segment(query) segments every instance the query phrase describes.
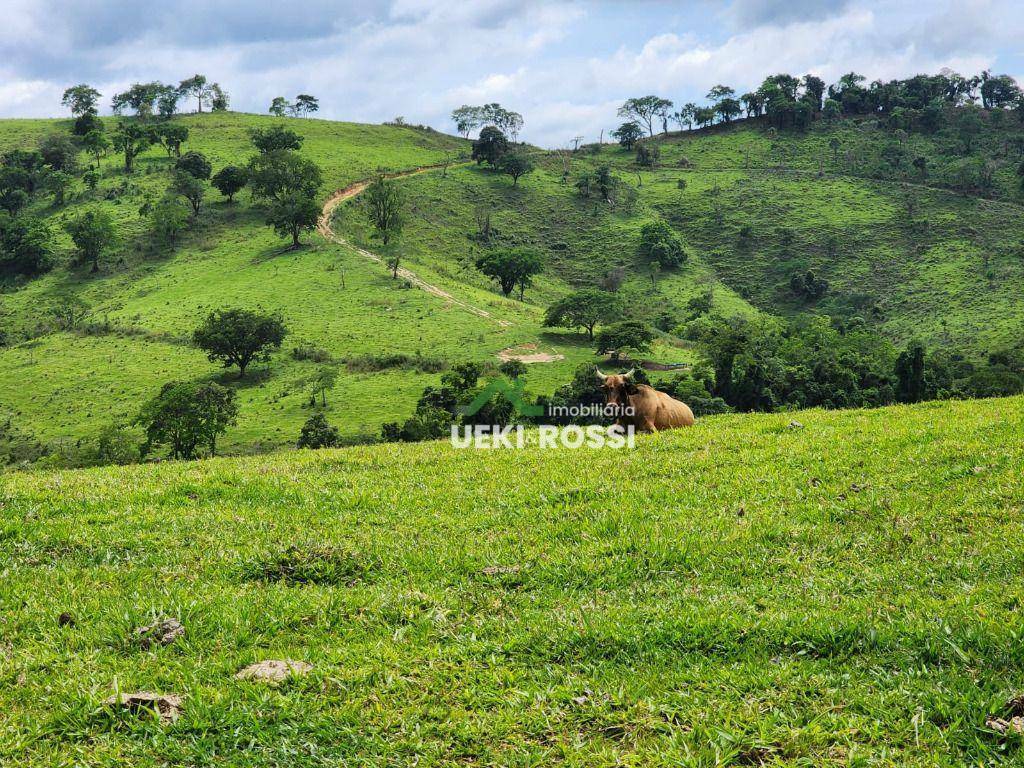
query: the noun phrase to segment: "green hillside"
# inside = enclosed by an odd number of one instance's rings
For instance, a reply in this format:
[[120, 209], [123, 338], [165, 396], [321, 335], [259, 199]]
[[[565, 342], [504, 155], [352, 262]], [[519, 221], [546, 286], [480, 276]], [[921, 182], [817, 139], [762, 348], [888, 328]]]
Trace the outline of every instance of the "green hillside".
[[[726, 416], [703, 420], [690, 430], [641, 437], [633, 451], [457, 451], [444, 442], [55, 473], [15, 473], [0, 478], [0, 602], [4, 617], [0, 695], [0, 763], [19, 766], [200, 764], [321, 766], [326, 764], [940, 766], [1021, 764], [1020, 737], [1002, 737], [985, 722], [1012, 714], [1004, 702], [1021, 692], [1021, 600], [1024, 399], [1017, 398], [856, 411], [785, 414]], [[184, 695], [182, 717], [170, 724], [103, 707], [117, 690]], [[274, 688], [233, 678], [242, 666], [269, 657], [312, 663], [311, 675]], [[180, 618], [187, 634], [167, 647], [140, 650], [131, 631], [161, 615]]]
[[[672, 309], [683, 320], [687, 300], [710, 287], [716, 291], [716, 310], [727, 314], [748, 311], [747, 304], [772, 314], [819, 313], [837, 317], [862, 317], [896, 343], [918, 338], [930, 344], [954, 345], [977, 354], [1018, 339], [1024, 322], [1024, 212], [1016, 189], [1015, 154], [1007, 142], [1020, 133], [1015, 121], [1004, 130], [991, 128], [971, 157], [991, 162], [996, 171], [995, 199], [945, 188], [943, 169], [963, 161], [962, 153], [933, 137], [907, 137], [907, 157], [923, 153], [932, 161], [934, 177], [921, 178], [911, 165], [899, 173], [879, 165], [879, 155], [894, 140], [890, 132], [869, 121], [845, 121], [833, 126], [817, 124], [807, 133], [775, 132], [753, 123], [656, 138], [662, 157], [655, 169], [638, 168], [633, 152], [614, 146], [573, 154], [567, 184], [561, 155], [538, 157], [539, 169], [513, 189], [509, 179], [476, 166], [453, 169], [446, 178], [419, 175], [406, 181], [415, 203], [415, 236], [406, 244], [419, 264], [485, 288], [487, 282], [471, 265], [479, 249], [474, 212], [482, 203], [491, 206], [499, 241], [536, 245], [544, 250], [554, 276], [534, 291], [534, 300], [543, 304], [565, 286], [594, 286], [613, 267], [624, 266], [643, 303]], [[675, 227], [690, 250], [690, 261], [680, 270], [661, 272], [655, 289], [636, 251], [641, 225], [660, 216]], [[597, 196], [581, 200], [573, 183], [580, 172], [608, 163], [624, 185], [620, 201], [611, 207]], [[810, 269], [830, 282], [825, 298], [809, 305], [796, 299], [788, 286], [792, 276]], [[357, 210], [338, 222], [357, 238], [368, 233]], [[835, 153], [828, 147], [833, 138], [848, 149]], [[851, 170], [845, 151], [861, 159]]]
[[[538, 341], [540, 314], [484, 291], [447, 281], [446, 290], [488, 310], [494, 319], [484, 319], [390, 278], [385, 269], [346, 248], [310, 235], [311, 246], [294, 252], [244, 200], [228, 205], [210, 188], [197, 229], [186, 233], [174, 249], [155, 246], [139, 207], [158, 198], [169, 182], [166, 170], [172, 162], [158, 146], [139, 158], [135, 175], [125, 178], [117, 155], [102, 160], [103, 180], [93, 193], [76, 180], [68, 206], [54, 210], [46, 197], [34, 203], [32, 212], [48, 217], [61, 241], [60, 265], [50, 273], [0, 293], [0, 319], [10, 339], [29, 338], [0, 350], [0, 416], [43, 443], [73, 442], [94, 435], [113, 420], [131, 420], [141, 404], [168, 380], [213, 377], [239, 389], [240, 421], [223, 446], [228, 451], [262, 450], [293, 444], [308, 414], [309, 383], [320, 366], [293, 358], [288, 351], [298, 346], [315, 346], [339, 360], [375, 355], [420, 353], [446, 362], [471, 358], [496, 362], [501, 349]], [[419, 129], [218, 113], [177, 117], [191, 132], [185, 149], [203, 152], [216, 170], [230, 163], [243, 164], [254, 152], [247, 132], [250, 127], [284, 124], [306, 138], [301, 152], [324, 170], [322, 196], [375, 173], [435, 164], [466, 151], [465, 141]], [[247, 384], [236, 382], [187, 343], [192, 330], [210, 310], [227, 306], [261, 307], [282, 312], [290, 333], [281, 352]], [[411, 410], [424, 385], [437, 377], [412, 370], [354, 372], [344, 366], [329, 399], [332, 415], [348, 438], [376, 436], [381, 424]], [[93, 205], [113, 210], [122, 234], [118, 252], [93, 276], [86, 267], [68, 267], [72, 245], [60, 224]], [[0, 152], [17, 147], [31, 148], [46, 132], [68, 129], [68, 121], [0, 121]], [[67, 333], [48, 328], [50, 306], [65, 296], [77, 296], [92, 308], [88, 333]], [[551, 390], [590, 352], [572, 347], [562, 352], [569, 359], [540, 380]]]
[[[538, 169], [518, 182], [468, 161], [469, 142], [426, 129], [220, 113], [176, 117], [191, 132], [184, 149], [204, 153], [216, 170], [251, 157], [250, 128], [284, 124], [305, 138], [301, 154], [323, 168], [319, 200], [373, 175], [449, 164], [396, 180], [406, 199], [406, 231], [387, 248], [371, 236], [361, 195], [339, 204], [331, 223], [338, 238], [311, 234], [305, 247], [291, 251], [244, 193], [231, 204], [209, 189], [198, 222], [172, 247], [158, 246], [141, 211], [161, 198], [174, 160], [158, 146], [145, 151], [128, 177], [116, 152], [102, 159], [100, 185], [92, 192], [76, 177], [63, 207], [38, 194], [27, 211], [48, 221], [58, 244], [57, 266], [42, 277], [9, 281], [0, 296], [0, 444], [14, 435], [45, 453], [92, 439], [111, 423], [127, 423], [168, 380], [212, 379], [236, 390], [241, 414], [219, 445], [232, 454], [290, 447], [309, 415], [312, 384], [326, 364], [340, 373], [327, 394], [327, 416], [350, 442], [374, 439], [383, 424], [411, 415], [423, 387], [437, 383], [441, 367], [469, 360], [496, 365], [503, 350], [551, 358], [528, 367], [527, 388], [534, 394], [550, 393], [570, 380], [579, 364], [599, 360], [584, 334], [542, 327], [544, 308], [573, 289], [599, 286], [619, 269], [624, 313], [661, 329], [655, 348], [643, 356], [664, 363], [700, 362], [702, 354], [692, 342], [693, 300], [711, 296], [710, 314], [754, 318], [825, 316], [866, 328], [899, 350], [912, 339], [970, 362], [1019, 342], [1024, 320], [1024, 225], [1015, 169], [1022, 146], [1019, 122], [1014, 115], [990, 110], [966, 148], [952, 107], [948, 127], [930, 134], [903, 132], [872, 118], [817, 121], [806, 132], [773, 130], [756, 119], [648, 140], [661, 154], [654, 168], [638, 167], [634, 151], [611, 145], [584, 147], [574, 154], [526, 148]], [[210, 311], [229, 306], [281, 312], [290, 332], [281, 350], [242, 382], [190, 344], [191, 332]], [[473, 263], [485, 250], [518, 244], [540, 248], [546, 265], [520, 301], [504, 298]], [[97, 207], [113, 213], [121, 240], [96, 273], [72, 264], [73, 246], [62, 226], [83, 211]], [[667, 221], [681, 237], [689, 257], [684, 266], [652, 274], [637, 252], [642, 225], [657, 219]], [[0, 152], [33, 146], [49, 132], [70, 130], [69, 120], [0, 120]], [[576, 180], [607, 165], [615, 180], [614, 202], [578, 193]], [[89, 315], [74, 332], [59, 329], [52, 308], [69, 300], [86, 304]], [[384, 259], [396, 254], [431, 290], [391, 278], [385, 266], [351, 245]], [[791, 280], [810, 271], [829, 285], [814, 301], [793, 294]], [[970, 393], [1007, 393], [1020, 378], [1016, 369]], [[480, 237], [480, 215], [490, 217], [490, 240]]]

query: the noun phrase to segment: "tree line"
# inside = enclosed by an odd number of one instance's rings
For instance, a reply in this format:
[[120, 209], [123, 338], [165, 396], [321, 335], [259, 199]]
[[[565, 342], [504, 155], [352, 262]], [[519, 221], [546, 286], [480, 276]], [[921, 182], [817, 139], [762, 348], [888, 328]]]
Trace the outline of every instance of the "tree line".
[[937, 124], [945, 107], [980, 104], [986, 110], [1017, 110], [1024, 118], [1024, 95], [1013, 77], [988, 71], [969, 77], [946, 70], [938, 74], [871, 82], [856, 72], [847, 73], [829, 86], [817, 75], [809, 74], [800, 77], [785, 73], [768, 76], [757, 89], [740, 94], [731, 86], [719, 84], [707, 91], [705, 104], [690, 102], [676, 106], [672, 100], [654, 94], [626, 99], [618, 111], [619, 116], [627, 119], [611, 134], [629, 149], [644, 136], [653, 137], [657, 129], [668, 134], [670, 122], [689, 130], [730, 122], [742, 116], [765, 119], [774, 127], [804, 129], [817, 119], [834, 120], [842, 116], [891, 115], [906, 123]]

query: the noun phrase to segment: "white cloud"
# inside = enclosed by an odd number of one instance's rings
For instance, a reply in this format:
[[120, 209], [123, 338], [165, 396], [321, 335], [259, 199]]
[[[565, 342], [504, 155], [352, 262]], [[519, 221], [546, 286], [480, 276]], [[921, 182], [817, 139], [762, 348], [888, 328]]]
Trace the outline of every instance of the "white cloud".
[[231, 24], [219, 30], [202, 0], [162, 0], [152, 18], [175, 20], [151, 23], [131, 34], [110, 21], [127, 4], [137, 9], [156, 0], [97, 0], [88, 7], [97, 21], [86, 34], [77, 26], [83, 6], [67, 0], [3, 0], [13, 10], [0, 34], [0, 59], [6, 68], [0, 92], [0, 115], [36, 116], [60, 114], [59, 95], [65, 86], [85, 80], [99, 87], [106, 97], [134, 81], [158, 79], [174, 83], [198, 70], [227, 87], [235, 109], [263, 112], [273, 96], [309, 92], [320, 97], [323, 117], [378, 122], [399, 115], [449, 131], [448, 112], [463, 102], [499, 101], [525, 115], [525, 139], [547, 145], [561, 145], [579, 133], [591, 140], [616, 124], [615, 106], [628, 96], [654, 92], [679, 102], [697, 100], [719, 81], [745, 91], [773, 72], [815, 73], [830, 81], [850, 70], [885, 79], [948, 67], [970, 72], [1016, 59], [1024, 16], [1010, 0], [921, 1], [911, 9], [897, 0], [803, 0], [798, 14], [772, 0], [735, 0], [726, 14], [735, 26], [722, 26], [704, 4], [688, 15], [676, 4], [652, 2], [625, 7], [600, 0], [369, 0], [361, 3], [313, 0], [302, 19], [291, 19], [286, 5], [237, 0], [224, 3]]

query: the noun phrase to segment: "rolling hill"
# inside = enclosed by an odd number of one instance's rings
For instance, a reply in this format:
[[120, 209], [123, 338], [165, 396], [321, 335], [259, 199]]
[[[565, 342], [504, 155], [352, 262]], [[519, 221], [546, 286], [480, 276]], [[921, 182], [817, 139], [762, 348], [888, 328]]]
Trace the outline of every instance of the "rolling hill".
[[[220, 376], [219, 369], [188, 343], [190, 332], [211, 309], [227, 306], [255, 306], [282, 311], [291, 333], [273, 363], [273, 376], [256, 376], [239, 390], [242, 417], [224, 446], [227, 451], [263, 450], [292, 444], [308, 414], [309, 384], [319, 366], [291, 358], [294, 347], [314, 347], [341, 361], [373, 355], [421, 355], [449, 361], [471, 357], [492, 360], [501, 349], [536, 341], [540, 314], [472, 287], [446, 284], [454, 295], [488, 308], [495, 318], [484, 319], [390, 278], [383, 268], [351, 251], [313, 235], [310, 247], [294, 252], [263, 223], [262, 216], [244, 203], [226, 204], [210, 189], [199, 226], [171, 250], [153, 247], [138, 209], [164, 191], [169, 160], [158, 146], [141, 156], [136, 174], [126, 181], [116, 156], [102, 160], [103, 178], [95, 194], [77, 187], [68, 206], [51, 212], [46, 201], [37, 203], [37, 211], [52, 220], [67, 255], [72, 247], [59, 225], [86, 207], [100, 205], [114, 212], [122, 234], [119, 252], [97, 275], [65, 265], [0, 295], [0, 315], [10, 338], [30, 337], [0, 351], [0, 408], [16, 427], [45, 443], [77, 440], [94, 434], [112, 420], [131, 420], [143, 401], [171, 379]], [[306, 138], [302, 153], [324, 168], [323, 196], [376, 173], [432, 165], [466, 150], [462, 140], [412, 128], [345, 124], [314, 120], [280, 120]], [[329, 398], [347, 437], [379, 434], [380, 424], [411, 410], [423, 386], [437, 377], [403, 369], [342, 374]], [[180, 118], [191, 132], [187, 148], [207, 155], [215, 168], [243, 162], [253, 153], [247, 129], [272, 124], [268, 118], [220, 113]], [[65, 295], [77, 297], [91, 306], [90, 331], [73, 333], [47, 330], [48, 308]], [[48, 131], [68, 129], [67, 121], [0, 121], [0, 150], [30, 146]], [[550, 387], [572, 372], [569, 362], [545, 382]], [[572, 348], [566, 356], [578, 361], [590, 355]]]
[[[331, 237], [311, 235], [305, 248], [291, 251], [244, 199], [229, 205], [210, 189], [198, 225], [170, 249], [154, 245], [140, 211], [163, 193], [172, 161], [158, 146], [142, 154], [135, 174], [126, 178], [115, 155], [102, 159], [99, 189], [89, 192], [77, 178], [64, 207], [39, 197], [30, 212], [47, 218], [61, 243], [57, 268], [42, 277], [10, 284], [0, 295], [0, 319], [9, 345], [0, 348], [0, 419], [6, 435], [49, 451], [93, 437], [111, 422], [128, 422], [169, 379], [214, 379], [238, 390], [240, 417], [221, 445], [229, 453], [260, 452], [293, 445], [310, 409], [311, 387], [326, 360], [341, 372], [327, 396], [329, 416], [349, 442], [374, 439], [383, 423], [407, 417], [424, 387], [437, 381], [439, 367], [468, 360], [497, 364], [501, 352], [543, 355], [551, 361], [529, 366], [529, 391], [548, 394], [570, 379], [578, 364], [598, 360], [584, 336], [541, 327], [544, 307], [575, 288], [596, 286], [618, 267], [625, 280], [620, 292], [633, 313], [666, 330], [650, 357], [661, 362], [692, 362], [700, 358], [680, 337], [692, 298], [711, 292], [715, 312], [725, 315], [798, 317], [817, 314], [864, 322], [899, 346], [913, 339], [979, 359], [998, 346], [1018, 342], [1024, 316], [1024, 224], [1015, 175], [1020, 130], [1015, 119], [990, 117], [966, 154], [954, 128], [927, 135], [892, 131], [879, 121], [859, 118], [816, 124], [806, 133], [776, 132], [754, 120], [654, 138], [660, 157], [654, 168], [638, 168], [633, 152], [608, 144], [571, 153], [529, 149], [538, 169], [513, 187], [508, 178], [466, 161], [469, 142], [425, 129], [219, 113], [176, 117], [191, 133], [185, 148], [205, 153], [215, 168], [244, 163], [253, 152], [247, 130], [282, 123], [305, 137], [302, 153], [323, 168], [322, 200], [380, 172], [395, 173], [446, 164], [399, 180], [408, 202], [404, 236], [388, 249], [371, 237], [359, 195], [343, 201], [333, 210]], [[209, 311], [233, 305], [281, 311], [290, 332], [279, 354], [239, 383], [189, 344], [191, 331]], [[493, 245], [535, 245], [548, 264], [521, 302], [503, 298], [473, 266], [476, 254]], [[69, 264], [72, 246], [61, 226], [80, 211], [98, 206], [113, 212], [121, 234], [120, 246], [97, 275]], [[680, 233], [690, 257], [684, 266], [652, 276], [636, 254], [640, 227], [660, 217]], [[0, 120], [0, 151], [32, 147], [45, 133], [69, 130], [69, 120]], [[614, 205], [578, 194], [574, 179], [606, 165], [617, 179]], [[52, 306], [69, 299], [86, 303], [90, 317], [74, 332], [54, 327]], [[829, 282], [825, 297], [809, 303], [792, 295], [790, 279], [809, 270]], [[961, 187], [963, 163], [984, 164], [991, 178], [983, 188]], [[398, 252], [413, 277], [393, 281], [380, 260]], [[479, 216], [491, 218], [491, 241], [480, 241]]]
[[[1000, 735], [990, 723], [1014, 712], [1005, 702], [1021, 692], [1021, 506], [1024, 501], [1024, 399], [1013, 398], [852, 411], [806, 411], [795, 426], [788, 414], [718, 416], [687, 430], [640, 437], [634, 450], [458, 451], [441, 442], [76, 471], [11, 473], [0, 479], [0, 602], [5, 620], [0, 655], [0, 762], [18, 766], [199, 764], [320, 766], [325, 764], [622, 765], [939, 766], [1020, 764], [1020, 737]], [[116, 690], [183, 696], [181, 716], [171, 724], [103, 705]], [[237, 670], [268, 657], [309, 662], [311, 674], [274, 687], [234, 679]], [[141, 649], [132, 629], [162, 616], [179, 618], [186, 634], [167, 646]]]

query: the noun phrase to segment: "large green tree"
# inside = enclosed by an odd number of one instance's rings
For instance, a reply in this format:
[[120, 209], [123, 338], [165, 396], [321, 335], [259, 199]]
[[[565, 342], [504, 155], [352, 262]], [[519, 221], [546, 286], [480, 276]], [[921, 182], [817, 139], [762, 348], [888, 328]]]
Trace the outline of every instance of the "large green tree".
[[202, 101], [209, 96], [211, 92], [207, 84], [207, 79], [204, 75], [196, 74], [191, 77], [181, 81], [177, 89], [180, 95], [184, 97], [194, 97], [197, 102], [197, 112], [202, 113]]
[[478, 165], [485, 162], [494, 167], [503, 155], [508, 151], [509, 144], [506, 135], [498, 128], [494, 126], [486, 126], [480, 132], [478, 139], [472, 143], [472, 158]]
[[129, 174], [133, 172], [136, 157], [151, 146], [158, 140], [156, 132], [153, 127], [133, 122], [120, 122], [113, 134], [113, 145], [116, 151], [121, 152], [124, 157], [125, 172]]
[[234, 391], [212, 382], [171, 382], [164, 385], [159, 394], [144, 405], [136, 420], [145, 427], [147, 437], [145, 452], [159, 445], [169, 445], [172, 457], [178, 459], [190, 459], [195, 458], [198, 447], [205, 445], [211, 456], [216, 455], [216, 439], [237, 421], [238, 409]]
[[543, 271], [543, 259], [537, 249], [526, 247], [514, 247], [489, 250], [476, 259], [476, 266], [485, 275], [498, 281], [504, 295], [509, 296], [516, 287], [520, 287], [520, 299], [522, 301], [525, 289], [531, 282], [533, 277]]
[[623, 123], [616, 129], [611, 132], [611, 136], [617, 140], [621, 146], [630, 151], [636, 143], [643, 137], [643, 129], [639, 123], [633, 120], [630, 120]]
[[276, 125], [265, 128], [258, 128], [250, 129], [249, 133], [252, 143], [261, 154], [265, 154], [280, 150], [300, 150], [303, 142], [303, 137], [292, 130], [280, 125]]
[[168, 122], [157, 126], [155, 133], [156, 137], [164, 147], [169, 157], [173, 154], [180, 159], [181, 156], [181, 145], [187, 141], [189, 134], [188, 128], [184, 125], [176, 122]]
[[198, 178], [183, 170], [177, 170], [174, 175], [171, 190], [186, 200], [192, 209], [194, 219], [198, 216], [205, 194], [206, 186], [202, 179]]
[[235, 194], [245, 187], [248, 182], [248, 172], [246, 168], [238, 166], [230, 165], [223, 168], [212, 176], [211, 182], [214, 187], [232, 203]]
[[298, 248], [301, 244], [299, 239], [301, 232], [311, 230], [316, 227], [321, 209], [314, 198], [301, 192], [292, 192], [284, 195], [275, 200], [270, 202], [267, 211], [267, 223], [274, 227], [276, 233], [292, 237], [292, 248]]
[[533, 172], [535, 165], [529, 156], [523, 151], [516, 150], [505, 153], [498, 161], [495, 168], [502, 173], [513, 178], [513, 187], [517, 186], [519, 178]]
[[246, 369], [251, 363], [268, 360], [272, 350], [279, 348], [287, 332], [283, 321], [279, 315], [243, 309], [226, 309], [213, 311], [193, 333], [193, 342], [206, 352], [211, 362], [221, 362], [225, 367], [238, 366], [240, 378], [245, 376]]
[[614, 352], [619, 353], [632, 351], [641, 353], [649, 351], [654, 335], [650, 328], [641, 322], [633, 320], [627, 320], [604, 327], [596, 334], [595, 342], [598, 353]]
[[636, 121], [647, 127], [649, 136], [654, 136], [654, 122], [660, 118], [666, 120], [673, 103], [666, 99], [653, 95], [629, 98], [623, 104], [618, 111], [619, 116]]
[[96, 114], [98, 101], [101, 95], [96, 89], [86, 84], [81, 84], [67, 88], [63, 93], [61, 104], [70, 110], [71, 114], [76, 117], [86, 114]]
[[314, 163], [291, 151], [278, 149], [254, 156], [248, 166], [250, 188], [254, 197], [258, 199], [274, 200], [290, 193], [300, 193], [310, 196], [315, 196], [322, 182], [322, 174], [320, 168]]
[[5, 211], [0, 211], [0, 276], [23, 275], [34, 275], [50, 269], [53, 247], [52, 233], [44, 220], [28, 216], [20, 216], [16, 217]]
[[544, 327], [583, 328], [591, 340], [594, 336], [594, 328], [600, 323], [609, 323], [622, 314], [622, 300], [613, 293], [595, 289], [586, 289], [567, 295], [550, 306], [545, 313]]
[[194, 151], [190, 151], [181, 156], [175, 163], [175, 169], [187, 173], [197, 179], [209, 180], [212, 170], [211, 162], [201, 153]]
[[682, 264], [687, 260], [687, 255], [678, 236], [666, 222], [660, 219], [656, 219], [647, 223], [642, 227], [640, 240], [638, 249], [639, 255], [645, 262], [658, 262], [662, 267], [673, 268]]
[[99, 268], [99, 260], [104, 252], [110, 248], [117, 240], [117, 230], [114, 222], [108, 211], [103, 208], [96, 208], [83, 213], [66, 224], [66, 229], [77, 248], [81, 260], [91, 262], [92, 266], [91, 272], [97, 272]]

